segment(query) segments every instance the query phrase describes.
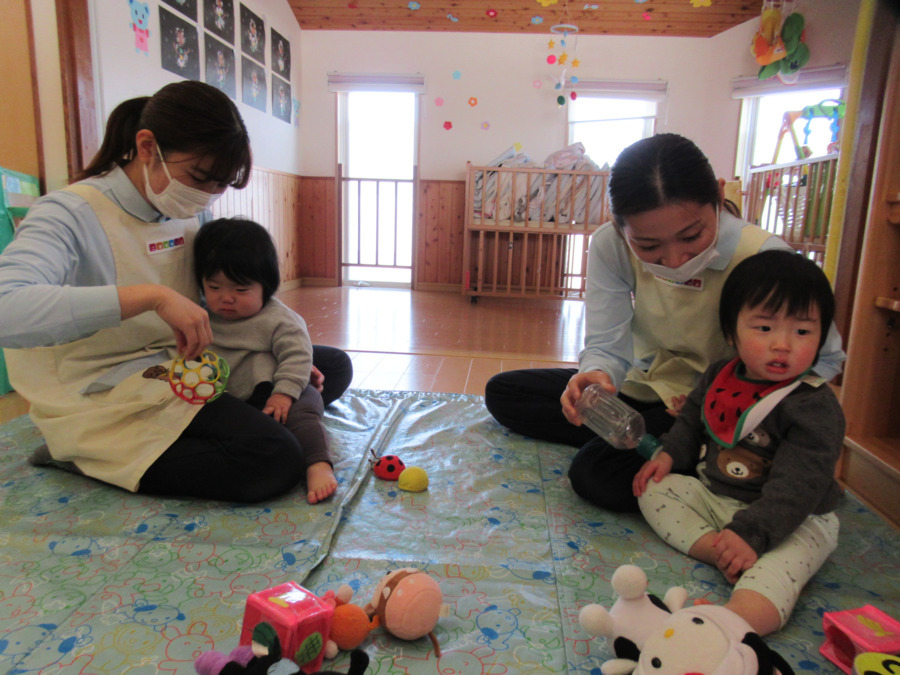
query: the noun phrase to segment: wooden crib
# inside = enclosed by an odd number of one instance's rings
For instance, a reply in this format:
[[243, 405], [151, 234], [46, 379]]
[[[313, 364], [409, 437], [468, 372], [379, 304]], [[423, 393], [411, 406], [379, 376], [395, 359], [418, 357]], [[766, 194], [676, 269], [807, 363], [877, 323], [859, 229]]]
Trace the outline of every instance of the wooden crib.
[[463, 293], [470, 296], [473, 302], [480, 296], [571, 299], [584, 297], [589, 234], [609, 219], [607, 192], [609, 175], [608, 170], [563, 170], [554, 168], [478, 166], [467, 163], [465, 216]]

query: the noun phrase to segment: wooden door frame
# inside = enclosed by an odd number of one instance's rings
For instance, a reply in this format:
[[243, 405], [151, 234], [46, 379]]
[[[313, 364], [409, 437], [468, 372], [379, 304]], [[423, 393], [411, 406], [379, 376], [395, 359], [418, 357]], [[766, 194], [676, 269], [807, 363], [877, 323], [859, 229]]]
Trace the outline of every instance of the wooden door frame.
[[88, 0], [55, 0], [64, 114], [68, 177], [74, 181], [100, 147], [97, 130], [97, 111], [94, 84]]
[[894, 28], [897, 21], [897, 10], [891, 7], [892, 0], [879, 0], [876, 4], [871, 34], [867, 45], [865, 68], [861, 85], [860, 104], [854, 129], [844, 129], [844, 134], [852, 133], [855, 139], [849, 179], [843, 226], [834, 283], [836, 303], [835, 323], [844, 341], [844, 349], [847, 350], [863, 240], [872, 184], [879, 129], [890, 62]]

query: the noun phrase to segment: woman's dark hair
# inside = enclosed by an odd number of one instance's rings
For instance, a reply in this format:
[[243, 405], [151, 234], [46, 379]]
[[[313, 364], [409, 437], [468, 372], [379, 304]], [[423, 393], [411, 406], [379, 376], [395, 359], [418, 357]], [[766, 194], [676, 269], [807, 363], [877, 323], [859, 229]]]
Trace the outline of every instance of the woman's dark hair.
[[203, 280], [221, 272], [230, 280], [238, 284], [257, 282], [262, 285], [264, 303], [268, 301], [278, 288], [280, 279], [278, 255], [271, 237], [265, 228], [254, 221], [236, 218], [221, 218], [207, 222], [199, 229], [193, 245], [194, 269], [198, 285], [202, 288]]
[[233, 101], [221, 90], [201, 82], [189, 80], [166, 85], [150, 97], [139, 97], [122, 102], [110, 114], [100, 149], [81, 174], [80, 179], [105, 174], [117, 166], [124, 166], [136, 156], [136, 133], [144, 128], [152, 132], [162, 152], [175, 151], [195, 154], [201, 157], [214, 157], [209, 172], [210, 179], [239, 188], [245, 187], [250, 178], [252, 159], [249, 136], [244, 123]]
[[824, 343], [833, 320], [835, 308], [835, 299], [830, 283], [822, 270], [815, 262], [796, 252], [782, 249], [774, 249], [761, 252], [744, 259], [730, 273], [723, 286], [719, 307], [719, 319], [721, 328], [726, 338], [733, 342], [736, 337], [738, 315], [743, 308], [761, 306], [767, 311], [774, 313], [784, 308], [789, 316], [805, 316], [811, 307], [818, 307], [821, 329], [819, 350]]
[[[707, 157], [691, 140], [674, 133], [665, 133], [649, 137], [636, 142], [624, 149], [617, 158], [612, 168], [609, 183], [609, 199], [614, 221], [621, 229], [627, 216], [645, 212], [673, 203], [690, 201], [702, 205], [718, 206], [720, 199], [719, 182]], [[737, 208], [731, 201], [725, 201], [725, 207], [735, 215], [739, 215]]]

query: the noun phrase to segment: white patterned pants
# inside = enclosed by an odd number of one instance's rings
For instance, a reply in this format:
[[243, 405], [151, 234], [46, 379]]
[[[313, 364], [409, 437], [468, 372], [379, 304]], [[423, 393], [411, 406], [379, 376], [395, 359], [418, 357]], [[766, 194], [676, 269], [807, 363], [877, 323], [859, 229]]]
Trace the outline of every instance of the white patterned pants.
[[[780, 613], [782, 626], [786, 623], [803, 588], [838, 545], [839, 520], [834, 513], [811, 515], [792, 533], [775, 548], [763, 554], [752, 567], [743, 573], [735, 586], [735, 590], [743, 589], [756, 591], [771, 601]], [[680, 552], [688, 554], [694, 543], [706, 533], [718, 532], [733, 519], [735, 513], [745, 508], [746, 504], [735, 499], [714, 494], [697, 478], [676, 474], [669, 474], [660, 482], [648, 481], [646, 491], [639, 499], [639, 506], [646, 520], [661, 538]]]

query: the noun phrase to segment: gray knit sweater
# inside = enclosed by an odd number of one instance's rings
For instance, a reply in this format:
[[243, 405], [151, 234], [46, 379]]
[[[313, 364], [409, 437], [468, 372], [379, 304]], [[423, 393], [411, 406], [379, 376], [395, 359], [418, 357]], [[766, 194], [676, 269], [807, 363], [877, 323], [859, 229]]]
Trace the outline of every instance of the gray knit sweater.
[[714, 493], [735, 498], [747, 504], [726, 527], [736, 532], [760, 555], [778, 545], [810, 515], [827, 513], [835, 509], [842, 492], [834, 476], [844, 437], [845, 420], [838, 400], [828, 385], [813, 386], [805, 382], [783, 399], [751, 434], [732, 449], [723, 448], [711, 440], [703, 420], [702, 409], [707, 390], [717, 374], [728, 361], [711, 364], [691, 393], [671, 430], [662, 436], [663, 450], [674, 458], [673, 471], [692, 473], [701, 459], [701, 447], [707, 446], [700, 469], [710, 490]]
[[210, 321], [213, 333], [213, 350], [228, 363], [231, 373], [225, 391], [245, 401], [251, 396], [256, 385], [262, 382], [273, 382], [274, 388], [273, 393], [282, 393], [296, 399], [309, 383], [312, 364], [312, 346], [305, 322], [301, 317], [275, 298], [271, 298], [257, 315], [236, 321], [227, 321], [210, 314]]

